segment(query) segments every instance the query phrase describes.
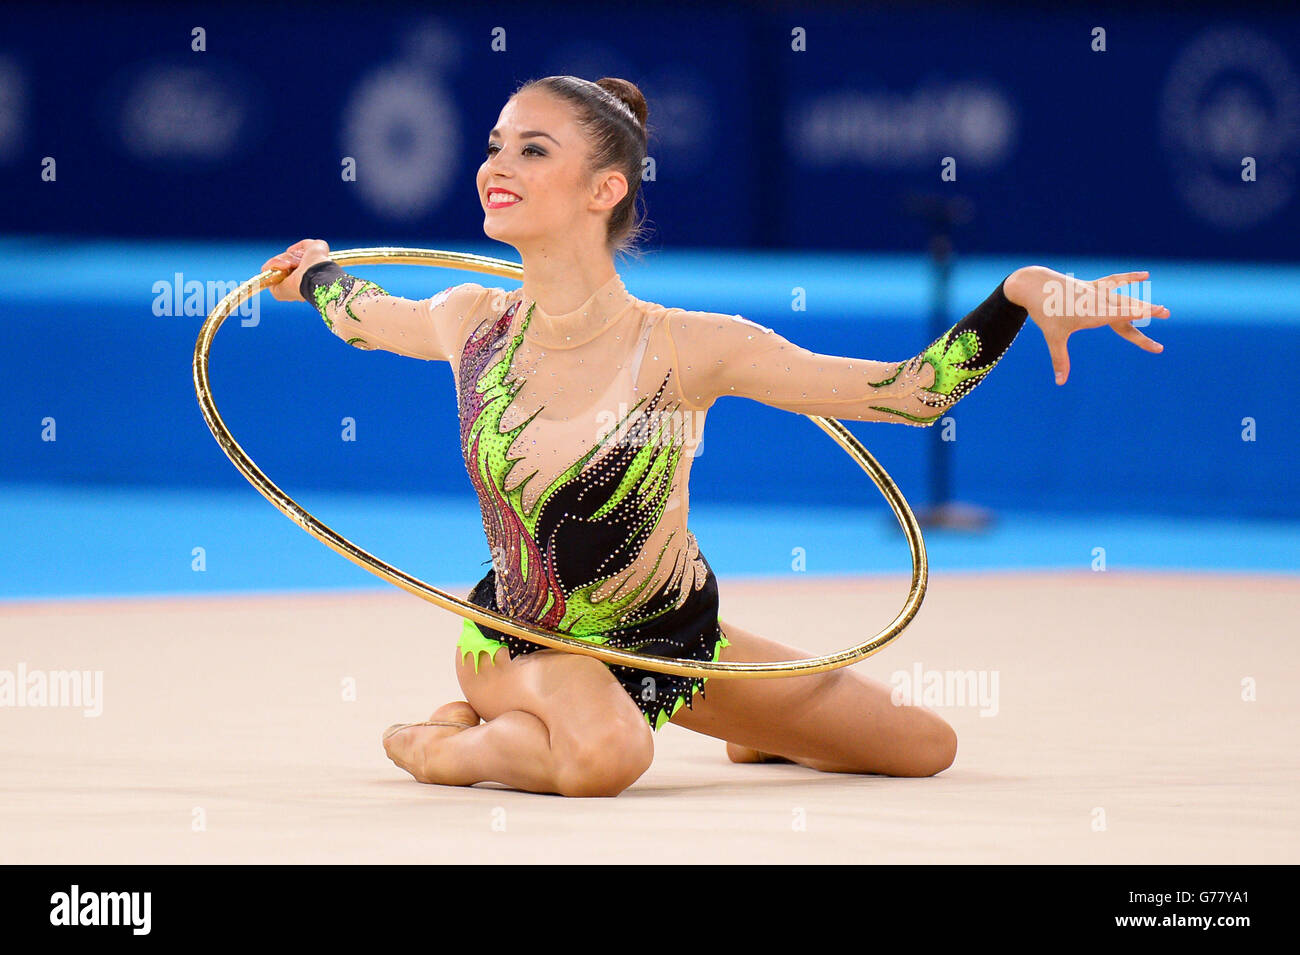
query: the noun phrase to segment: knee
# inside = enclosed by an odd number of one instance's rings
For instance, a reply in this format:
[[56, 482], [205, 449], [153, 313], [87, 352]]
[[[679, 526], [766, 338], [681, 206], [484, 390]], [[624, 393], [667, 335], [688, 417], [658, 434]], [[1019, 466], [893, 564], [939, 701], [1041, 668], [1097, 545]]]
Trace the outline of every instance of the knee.
[[957, 737], [954, 729], [942, 718], [935, 716], [932, 720], [927, 721], [926, 729], [920, 734], [909, 754], [909, 771], [903, 774], [910, 776], [933, 776], [949, 768], [954, 761], [957, 749]]
[[556, 748], [556, 789], [561, 795], [579, 797], [613, 797], [630, 787], [648, 768], [653, 758], [653, 742], [648, 725], [643, 722], [639, 727], [608, 727], [589, 731], [562, 741]]

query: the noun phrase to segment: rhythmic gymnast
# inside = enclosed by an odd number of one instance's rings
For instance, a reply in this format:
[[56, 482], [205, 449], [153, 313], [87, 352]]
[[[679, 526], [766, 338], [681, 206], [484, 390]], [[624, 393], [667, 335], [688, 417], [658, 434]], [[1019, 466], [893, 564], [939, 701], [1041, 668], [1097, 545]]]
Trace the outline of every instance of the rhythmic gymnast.
[[[1148, 276], [1146, 272], [1117, 273], [1088, 283], [1036, 265], [1017, 270], [943, 335], [909, 361], [885, 362], [814, 353], [741, 316], [694, 311], [642, 301], [629, 294], [615, 268], [615, 255], [633, 248], [645, 225], [635, 206], [647, 149], [646, 102], [636, 86], [622, 79], [553, 76], [524, 83], [509, 99], [491, 132], [476, 182], [487, 236], [516, 248], [523, 266], [522, 288], [510, 291], [467, 282], [420, 301], [403, 299], [339, 269], [323, 240], [301, 240], [262, 266], [291, 273], [271, 291], [279, 301], [309, 301], [333, 333], [355, 347], [450, 363], [456, 386], [463, 458], [481, 505], [492, 565], [467, 599], [516, 619], [598, 643], [691, 660], [770, 661], [807, 657], [806, 653], [720, 620], [717, 581], [688, 524], [688, 479], [705, 412], [719, 397], [740, 396], [800, 414], [929, 426], [985, 378], [1031, 317], [1044, 333], [1058, 385], [1068, 376], [1067, 338], [1076, 330], [1105, 326], [1149, 353], [1163, 350], [1130, 323], [1142, 317], [1168, 318], [1168, 310], [1113, 291]], [[929, 776], [952, 765], [957, 737], [946, 721], [925, 706], [892, 704], [890, 686], [850, 668], [786, 679], [707, 681], [629, 668], [533, 644], [466, 619], [454, 656], [463, 699], [440, 706], [427, 721], [389, 727], [382, 742], [390, 759], [420, 782], [464, 786], [491, 780], [520, 790], [578, 796], [616, 796], [640, 777], [652, 762], [654, 731], [668, 722], [723, 740], [733, 762], [790, 761], [827, 772]]]

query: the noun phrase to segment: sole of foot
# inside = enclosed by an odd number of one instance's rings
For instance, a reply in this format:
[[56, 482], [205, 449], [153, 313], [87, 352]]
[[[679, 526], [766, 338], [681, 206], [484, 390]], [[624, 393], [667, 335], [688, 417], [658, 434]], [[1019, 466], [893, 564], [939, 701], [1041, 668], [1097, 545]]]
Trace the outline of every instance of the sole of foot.
[[480, 717], [466, 701], [456, 701], [439, 707], [427, 721], [393, 724], [384, 731], [382, 742], [388, 756], [396, 765], [417, 777], [422, 753], [431, 743], [479, 725]]

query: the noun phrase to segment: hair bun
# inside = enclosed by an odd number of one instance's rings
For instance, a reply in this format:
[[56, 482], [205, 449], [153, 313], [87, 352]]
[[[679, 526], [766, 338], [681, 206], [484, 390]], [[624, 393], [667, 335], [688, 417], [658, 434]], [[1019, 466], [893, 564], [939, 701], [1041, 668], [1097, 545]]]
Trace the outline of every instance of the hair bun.
[[636, 85], [624, 79], [613, 77], [605, 77], [596, 81], [596, 85], [600, 87], [628, 106], [640, 125], [645, 129], [648, 112], [648, 108], [644, 96]]

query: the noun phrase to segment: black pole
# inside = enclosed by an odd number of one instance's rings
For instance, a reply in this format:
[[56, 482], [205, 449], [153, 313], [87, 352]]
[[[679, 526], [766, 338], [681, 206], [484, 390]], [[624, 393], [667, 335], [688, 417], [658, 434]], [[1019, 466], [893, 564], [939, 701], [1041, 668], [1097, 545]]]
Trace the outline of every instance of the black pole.
[[[970, 222], [974, 216], [973, 204], [966, 198], [927, 194], [908, 196], [904, 203], [907, 214], [922, 220], [928, 225], [930, 234], [928, 245], [932, 282], [929, 341], [934, 341], [953, 324], [950, 306], [952, 265], [954, 249], [953, 232], [956, 227]], [[930, 428], [929, 479], [930, 505], [917, 511], [918, 522], [925, 527], [958, 530], [983, 530], [992, 523], [992, 514], [987, 510], [953, 500], [952, 473], [953, 441], [944, 441], [945, 425], [942, 418]]]
[[[933, 341], [951, 326], [948, 320], [951, 283], [952, 259], [952, 239], [949, 233], [937, 228], [932, 235], [929, 245], [932, 265], [933, 287], [929, 341]], [[930, 457], [930, 505], [938, 509], [951, 499], [951, 442], [943, 441], [942, 420], [929, 429], [931, 446]]]

